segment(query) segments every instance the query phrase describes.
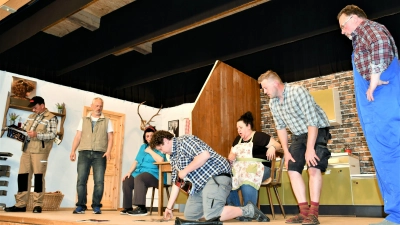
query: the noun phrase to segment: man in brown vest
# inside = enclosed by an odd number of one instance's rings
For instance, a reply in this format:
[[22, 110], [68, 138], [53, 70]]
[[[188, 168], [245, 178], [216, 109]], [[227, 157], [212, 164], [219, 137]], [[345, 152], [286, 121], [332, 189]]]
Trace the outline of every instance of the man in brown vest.
[[43, 97], [35, 96], [30, 101], [28, 107], [32, 107], [34, 113], [30, 115], [25, 123], [23, 124], [22, 129], [27, 130], [28, 141], [23, 148], [24, 150], [21, 156], [18, 178], [18, 192], [16, 196], [16, 204], [11, 207], [5, 208], [5, 212], [26, 212], [26, 207], [30, 193], [32, 174], [34, 178], [33, 207], [34, 205], [33, 213], [41, 213], [42, 209], [43, 201], [45, 190], [45, 175], [47, 167], [47, 160], [52, 147], [54, 139], [57, 137], [57, 128], [58, 122], [57, 117], [53, 114], [45, 107], [45, 103]]
[[106, 167], [106, 161], [110, 160], [113, 141], [113, 129], [112, 124], [109, 118], [105, 118], [102, 112], [103, 108], [103, 100], [100, 98], [93, 99], [91, 107], [92, 111], [88, 113], [88, 115], [82, 118], [78, 126], [76, 135], [73, 142], [70, 157], [71, 162], [76, 160], [76, 155], [75, 151], [78, 149], [79, 153], [77, 165], [78, 178], [77, 181], [77, 188], [78, 200], [76, 204], [76, 208], [73, 212], [73, 214], [84, 214], [87, 208], [87, 183], [89, 174], [91, 167], [93, 171], [94, 186], [91, 206], [94, 214], [102, 214], [100, 209], [102, 206], [101, 202], [104, 190], [104, 178]]

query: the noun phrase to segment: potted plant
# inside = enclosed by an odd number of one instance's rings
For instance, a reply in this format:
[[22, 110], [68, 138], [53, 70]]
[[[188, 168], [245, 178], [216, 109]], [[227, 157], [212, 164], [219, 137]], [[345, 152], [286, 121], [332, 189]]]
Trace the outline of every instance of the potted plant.
[[59, 104], [61, 103], [57, 103], [55, 104], [58, 110], [58, 113], [62, 114], [63, 112], [64, 106], [65, 108], [65, 103], [63, 103]]
[[15, 120], [20, 116], [15, 113], [9, 113], [10, 121], [10, 125], [14, 125], [15, 124]]

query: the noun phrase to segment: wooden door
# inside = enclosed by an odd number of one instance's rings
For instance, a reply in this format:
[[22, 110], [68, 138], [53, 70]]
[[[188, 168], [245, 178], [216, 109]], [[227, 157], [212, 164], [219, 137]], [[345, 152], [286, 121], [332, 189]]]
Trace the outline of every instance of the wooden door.
[[[114, 131], [113, 138], [113, 147], [111, 153], [111, 159], [107, 163], [104, 181], [104, 191], [102, 201], [102, 209], [107, 210], [117, 210], [119, 203], [119, 199], [121, 180], [121, 174], [122, 154], [124, 139], [124, 130], [125, 114], [118, 113], [104, 110], [103, 111], [104, 116], [108, 118], [112, 121]], [[93, 173], [91, 169], [88, 180], [87, 187], [87, 206], [91, 207], [90, 206], [92, 202], [92, 197], [94, 185], [93, 177]], [[91, 111], [91, 107], [85, 106], [84, 111], [84, 117]]]

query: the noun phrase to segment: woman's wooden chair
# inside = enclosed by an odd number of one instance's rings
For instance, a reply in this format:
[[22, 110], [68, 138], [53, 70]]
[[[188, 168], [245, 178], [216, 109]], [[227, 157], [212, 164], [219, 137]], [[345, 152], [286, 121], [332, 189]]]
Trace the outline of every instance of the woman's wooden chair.
[[[152, 187], [152, 193], [151, 202], [150, 211], [150, 215], [152, 214], [153, 208], [154, 199], [155, 189], [157, 189], [157, 187]], [[166, 191], [167, 196], [168, 200], [170, 198], [169, 187], [171, 187], [171, 185], [169, 184], [164, 184], [164, 187]], [[160, 210], [164, 210], [162, 209], [157, 209]]]
[[259, 199], [260, 195], [260, 191], [264, 186], [267, 192], [270, 204], [271, 210], [272, 218], [275, 219], [274, 205], [273, 204], [270, 187], [271, 188], [273, 188], [282, 212], [282, 213], [285, 219], [286, 217], [285, 212], [280, 198], [279, 193], [277, 188], [281, 185], [282, 175], [284, 163], [284, 159], [283, 155], [280, 161], [276, 160], [276, 157], [271, 163], [271, 175], [269, 178], [262, 182], [261, 186], [259, 190], [258, 201], [258, 208], [260, 208], [260, 203]]

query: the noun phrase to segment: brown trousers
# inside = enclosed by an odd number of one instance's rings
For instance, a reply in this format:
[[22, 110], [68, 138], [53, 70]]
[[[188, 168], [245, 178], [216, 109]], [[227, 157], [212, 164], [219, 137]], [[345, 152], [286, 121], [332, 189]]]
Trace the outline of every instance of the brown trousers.
[[[24, 152], [23, 152], [20, 160], [20, 164], [18, 182], [18, 187], [25, 191], [18, 191], [16, 197], [16, 202], [15, 207], [26, 207], [28, 203], [30, 193], [31, 185], [31, 180], [33, 175], [41, 176], [41, 184], [38, 184], [39, 180], [35, 179], [35, 186], [42, 187], [40, 192], [36, 189], [33, 193], [33, 207], [38, 206], [43, 206], [43, 202], [45, 191], [45, 176], [47, 168], [47, 162], [49, 153], [41, 154], [34, 154], [30, 152], [29, 148]], [[27, 185], [25, 189], [25, 185]]]

